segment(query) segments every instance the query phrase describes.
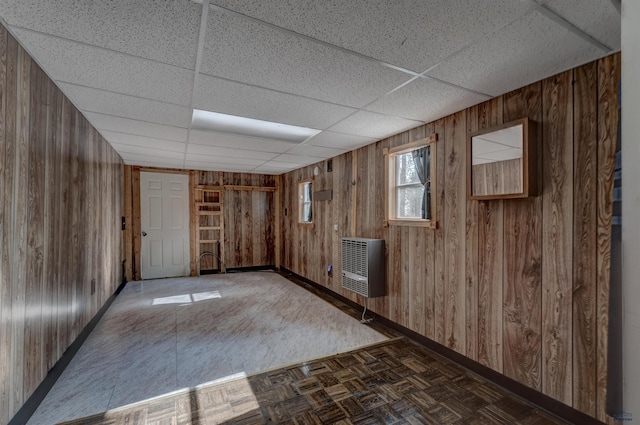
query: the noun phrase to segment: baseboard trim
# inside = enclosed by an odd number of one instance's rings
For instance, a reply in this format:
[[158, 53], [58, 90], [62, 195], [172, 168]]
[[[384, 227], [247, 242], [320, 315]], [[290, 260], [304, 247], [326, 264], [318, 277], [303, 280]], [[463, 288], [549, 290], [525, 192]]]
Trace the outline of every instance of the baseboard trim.
[[75, 340], [67, 349], [51, 369], [45, 378], [10, 421], [7, 425], [22, 425], [26, 424], [73, 358], [114, 300], [120, 293], [127, 283], [126, 281], [120, 284], [115, 291], [91, 320], [84, 328]]
[[[264, 271], [268, 270], [271, 271], [276, 270], [276, 267], [272, 265], [263, 265], [261, 266], [238, 267], [232, 268], [227, 268], [226, 273], [252, 272], [253, 271]], [[215, 269], [209, 270], [205, 269], [200, 271], [200, 275], [224, 274], [225, 272], [221, 272], [220, 270]]]
[[[405, 336], [419, 343], [434, 352], [454, 362], [468, 370], [496, 384], [519, 397], [524, 399], [546, 411], [568, 422], [583, 425], [605, 425], [604, 423], [576, 409], [522, 384], [492, 369], [416, 332], [394, 322], [374, 312], [370, 312], [376, 314], [374, 319]], [[286, 278], [294, 278], [312, 286], [321, 291], [358, 310], [362, 309], [362, 306], [328, 288], [295, 273], [281, 266], [281, 274]]]

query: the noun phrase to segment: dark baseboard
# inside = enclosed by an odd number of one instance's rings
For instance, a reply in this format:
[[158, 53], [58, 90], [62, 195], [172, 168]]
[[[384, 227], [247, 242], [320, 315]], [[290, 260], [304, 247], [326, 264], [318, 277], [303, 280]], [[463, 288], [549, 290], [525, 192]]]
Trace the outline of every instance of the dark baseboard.
[[[250, 272], [255, 271], [276, 270], [276, 267], [272, 265], [265, 265], [261, 266], [242, 267], [232, 268], [227, 268], [226, 273]], [[205, 269], [200, 271], [200, 275], [204, 275], [223, 274], [220, 270], [215, 269], [209, 270]]]
[[[604, 423], [584, 413], [520, 383], [463, 355], [424, 336], [392, 321], [376, 313], [376, 320], [405, 336], [421, 344], [433, 352], [442, 356], [454, 362], [468, 370], [496, 384], [519, 397], [562, 419], [571, 423], [585, 425], [604, 425]], [[305, 283], [325, 293], [358, 310], [362, 309], [362, 306], [335, 292], [319, 284], [297, 274], [281, 266], [281, 274], [285, 277], [292, 277]]]
[[126, 286], [126, 281], [120, 284], [113, 294], [109, 298], [102, 307], [63, 354], [61, 358], [56, 362], [45, 378], [16, 414], [9, 422], [8, 425], [23, 425], [27, 423], [42, 401], [56, 382], [82, 345], [113, 302], [115, 298], [122, 290]]

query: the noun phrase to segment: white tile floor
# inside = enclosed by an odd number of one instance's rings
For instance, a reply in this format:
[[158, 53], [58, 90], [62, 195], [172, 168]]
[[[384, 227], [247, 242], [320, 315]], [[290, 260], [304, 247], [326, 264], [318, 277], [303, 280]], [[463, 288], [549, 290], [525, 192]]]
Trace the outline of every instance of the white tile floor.
[[351, 350], [355, 348], [385, 340], [384, 336], [273, 272], [253, 272], [235, 274], [130, 282], [116, 299], [28, 423], [30, 425], [51, 424], [85, 416], [239, 373], [249, 374], [306, 360]]

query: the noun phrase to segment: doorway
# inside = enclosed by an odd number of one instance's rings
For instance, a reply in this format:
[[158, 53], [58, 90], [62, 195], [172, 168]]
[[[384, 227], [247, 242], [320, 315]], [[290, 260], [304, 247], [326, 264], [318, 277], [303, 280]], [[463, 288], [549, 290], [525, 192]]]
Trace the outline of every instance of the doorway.
[[146, 279], [186, 276], [190, 275], [190, 248], [189, 213], [189, 190], [188, 175], [182, 174], [159, 173], [141, 171], [140, 179], [141, 278]]

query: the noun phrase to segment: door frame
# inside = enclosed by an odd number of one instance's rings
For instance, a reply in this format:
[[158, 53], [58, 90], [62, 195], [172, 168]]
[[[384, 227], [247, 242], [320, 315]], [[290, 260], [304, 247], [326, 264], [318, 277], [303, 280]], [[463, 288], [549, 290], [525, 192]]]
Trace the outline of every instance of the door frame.
[[194, 275], [195, 264], [193, 256], [194, 254], [194, 222], [193, 187], [195, 176], [195, 172], [187, 170], [182, 170], [161, 168], [137, 166], [132, 166], [132, 205], [133, 209], [132, 214], [133, 261], [132, 268], [133, 278], [136, 280], [141, 280], [141, 219], [140, 188], [140, 171], [171, 174], [180, 174], [189, 176], [189, 230], [190, 240], [189, 244], [190, 254], [190, 276]]

